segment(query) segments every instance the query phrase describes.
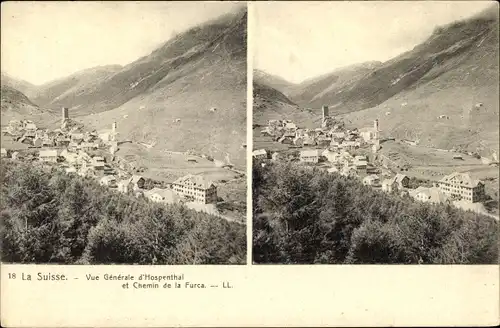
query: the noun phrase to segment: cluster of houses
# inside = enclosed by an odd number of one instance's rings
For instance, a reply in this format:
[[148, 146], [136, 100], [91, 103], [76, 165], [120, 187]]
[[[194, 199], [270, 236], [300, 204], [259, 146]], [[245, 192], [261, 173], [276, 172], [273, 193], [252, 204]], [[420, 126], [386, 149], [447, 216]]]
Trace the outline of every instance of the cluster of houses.
[[328, 108], [324, 105], [322, 127], [313, 130], [305, 129], [299, 129], [293, 122], [286, 120], [270, 120], [267, 127], [263, 132], [275, 137], [275, 141], [292, 144], [298, 147], [310, 146], [300, 151], [298, 157], [292, 153], [286, 155], [281, 152], [274, 152], [270, 155], [266, 149], [260, 149], [253, 151], [253, 159], [270, 159], [274, 161], [289, 160], [297, 160], [305, 164], [315, 164], [328, 161], [327, 166], [321, 165], [330, 173], [336, 173], [347, 177], [360, 178], [363, 184], [388, 193], [396, 192], [402, 195], [406, 195], [423, 202], [436, 203], [442, 203], [460, 200], [469, 203], [481, 202], [484, 198], [484, 185], [481, 181], [472, 179], [467, 173], [454, 173], [443, 178], [432, 187], [420, 186], [414, 190], [409, 187], [410, 179], [407, 175], [399, 173], [394, 175], [384, 163], [380, 168], [370, 162], [366, 155], [353, 155], [355, 149], [370, 145], [374, 154], [380, 149], [380, 136], [379, 121], [375, 120], [372, 127], [360, 129], [346, 130], [341, 122], [336, 121], [328, 116]]
[[268, 120], [268, 126], [260, 132], [269, 135], [276, 141], [283, 144], [288, 144], [292, 147], [315, 147], [319, 148], [324, 147], [328, 147], [341, 150], [353, 150], [367, 144], [372, 145], [372, 151], [375, 152], [380, 149], [380, 133], [378, 120], [374, 121], [373, 126], [360, 129], [345, 129], [343, 122], [337, 120], [332, 117], [328, 116], [328, 106], [323, 106], [323, 118], [321, 127], [314, 129], [298, 128], [297, 125], [290, 120]]
[[[67, 107], [62, 109], [61, 128], [53, 131], [38, 129], [34, 123], [26, 120], [18, 121], [11, 121], [4, 133], [19, 139], [14, 140], [26, 143], [31, 146], [31, 151], [26, 152], [22, 150], [12, 152], [4, 148], [1, 149], [1, 157], [27, 160], [37, 160], [44, 165], [56, 165], [64, 169], [66, 173], [73, 174], [98, 180], [99, 184], [122, 193], [132, 193], [138, 196], [143, 196], [155, 202], [168, 203], [191, 202], [209, 204], [217, 202], [217, 188], [214, 183], [199, 175], [187, 175], [176, 180], [167, 189], [155, 188], [147, 191], [144, 187], [146, 180], [141, 176], [130, 174], [122, 163], [118, 165], [112, 165], [112, 160], [108, 162], [106, 158], [114, 158], [114, 154], [118, 149], [116, 123], [113, 123], [111, 131], [95, 132], [83, 132], [81, 127], [76, 126], [70, 127]], [[33, 150], [37, 151], [37, 156], [33, 155]]]

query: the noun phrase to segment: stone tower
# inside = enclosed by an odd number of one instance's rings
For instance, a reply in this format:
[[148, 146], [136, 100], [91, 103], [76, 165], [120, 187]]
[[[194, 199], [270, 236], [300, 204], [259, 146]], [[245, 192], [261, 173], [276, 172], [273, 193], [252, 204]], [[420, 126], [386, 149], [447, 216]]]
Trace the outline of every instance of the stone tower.
[[66, 107], [62, 107], [61, 125], [61, 126], [64, 125], [65, 121], [69, 119], [69, 109]]
[[322, 110], [322, 117], [323, 123], [329, 116], [329, 109], [327, 105], [323, 105]]

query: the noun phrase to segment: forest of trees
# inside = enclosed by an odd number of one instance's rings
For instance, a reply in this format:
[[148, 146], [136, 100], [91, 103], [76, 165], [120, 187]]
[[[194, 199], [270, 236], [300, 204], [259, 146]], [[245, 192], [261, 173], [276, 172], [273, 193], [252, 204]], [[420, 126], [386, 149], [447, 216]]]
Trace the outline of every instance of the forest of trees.
[[330, 174], [318, 169], [313, 169], [290, 163], [268, 163], [264, 166], [254, 161], [253, 172], [253, 263], [311, 264], [315, 263], [334, 264], [491, 264], [498, 263], [499, 227], [495, 219], [470, 212], [466, 212], [449, 205], [433, 205], [418, 202], [409, 197], [401, 197], [396, 194], [386, 194], [363, 185], [358, 179], [346, 178], [337, 174]]
[[203, 213], [199, 213], [180, 205], [166, 205], [154, 203], [148, 200], [112, 191], [92, 180], [68, 175], [56, 168], [48, 169], [10, 160], [2, 160], [0, 175], [1, 188], [0, 209], [0, 222], [1, 258], [3, 262], [12, 263], [109, 264], [240, 264], [246, 263], [246, 245], [245, 226]]

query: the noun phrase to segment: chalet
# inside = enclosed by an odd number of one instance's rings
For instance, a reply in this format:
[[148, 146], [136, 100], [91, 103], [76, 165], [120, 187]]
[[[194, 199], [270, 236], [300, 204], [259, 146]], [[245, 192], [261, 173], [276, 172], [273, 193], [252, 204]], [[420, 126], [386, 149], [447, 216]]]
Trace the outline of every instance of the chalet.
[[5, 148], [1, 148], [0, 152], [1, 156], [1, 158], [6, 158], [8, 157], [8, 153], [6, 149]]
[[482, 200], [485, 194], [485, 187], [483, 182], [479, 180], [472, 179], [469, 174], [456, 172], [442, 178], [439, 182], [439, 187], [442, 192], [449, 197], [464, 200], [471, 203], [477, 202]]
[[355, 166], [357, 170], [364, 170], [367, 168], [367, 164], [368, 164], [366, 156], [360, 155], [359, 156], [355, 156], [353, 165]]
[[99, 182], [101, 186], [115, 187], [117, 186], [117, 182], [115, 177], [113, 175], [109, 175], [101, 178]]
[[260, 159], [267, 159], [268, 155], [266, 150], [264, 149], [260, 149], [258, 150], [254, 150], [252, 153], [253, 158]]
[[57, 150], [41, 150], [39, 153], [39, 157], [40, 161], [45, 162], [49, 162], [56, 163], [57, 161], [58, 155]]
[[145, 196], [152, 201], [161, 203], [172, 204], [179, 203], [180, 201], [180, 197], [177, 193], [170, 189], [166, 189], [154, 188], [150, 190], [145, 192]]
[[105, 164], [105, 160], [103, 157], [99, 156], [94, 156], [92, 159], [92, 163], [93, 167], [97, 170], [104, 170]]
[[320, 155], [318, 150], [304, 150], [300, 152], [300, 161], [306, 163], [318, 163], [319, 161], [319, 157]]
[[199, 175], [192, 175], [190, 174], [185, 176], [178, 179], [172, 183], [172, 188], [180, 195], [186, 198], [191, 199], [196, 202], [205, 204], [217, 202], [217, 188], [212, 181], [206, 180], [203, 176]]
[[133, 190], [143, 189], [144, 188], [145, 180], [142, 176], [137, 175], [133, 175], [130, 180], [131, 184], [132, 184]]
[[380, 186], [380, 180], [378, 176], [376, 175], [369, 175], [363, 179], [363, 185], [369, 186], [373, 186], [376, 187]]

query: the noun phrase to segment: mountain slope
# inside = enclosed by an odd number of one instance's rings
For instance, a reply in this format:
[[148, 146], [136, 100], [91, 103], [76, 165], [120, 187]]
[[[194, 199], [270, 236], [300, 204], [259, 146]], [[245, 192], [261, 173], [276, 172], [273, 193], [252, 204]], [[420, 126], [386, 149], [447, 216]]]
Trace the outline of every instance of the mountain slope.
[[352, 65], [334, 70], [334, 71], [305, 81], [288, 90], [288, 95], [292, 100], [301, 105], [311, 107], [321, 107], [325, 98], [332, 94], [336, 94], [340, 90], [347, 85], [362, 78], [367, 74], [377, 68], [382, 63], [374, 61]]
[[[488, 155], [494, 150], [498, 151], [499, 91], [499, 58], [498, 7], [494, 8], [468, 20], [458, 22], [436, 29], [429, 39], [412, 50], [387, 62], [361, 80], [342, 90], [341, 94], [325, 96], [321, 101], [331, 104], [341, 104], [334, 108], [338, 113], [353, 111], [345, 117], [357, 125], [364, 125], [375, 118], [379, 118], [382, 130], [395, 137], [415, 139], [420, 138], [421, 144], [443, 148], [458, 147]], [[442, 114], [445, 118], [439, 119]]]
[[45, 106], [54, 109], [71, 106], [71, 101], [68, 100], [91, 90], [97, 84], [111, 75], [119, 71], [122, 67], [119, 65], [110, 65], [108, 66], [102, 66], [86, 69], [75, 73], [69, 76], [52, 81], [38, 87], [32, 96], [34, 101], [41, 106]]
[[30, 96], [34, 93], [37, 87], [37, 86], [34, 85], [26, 81], [15, 78], [4, 72], [1, 72], [1, 85], [3, 86], [7, 86], [14, 89], [19, 91], [25, 95]]
[[182, 151], [193, 149], [223, 160], [228, 154], [231, 161], [241, 167], [245, 166], [245, 151], [241, 146], [246, 140], [246, 36], [247, 18], [246, 11], [228, 15], [194, 28], [177, 36], [150, 54], [124, 67], [119, 71], [96, 85], [94, 89], [79, 95], [65, 97], [70, 106], [80, 106], [77, 111], [98, 113], [83, 118], [84, 122], [99, 129], [108, 128], [113, 121], [117, 121], [120, 138], [140, 142], [157, 142], [155, 148]]
[[14, 119], [19, 120], [28, 118], [43, 122], [54, 119], [52, 113], [41, 108], [36, 105], [24, 94], [18, 90], [6, 84], [1, 84], [1, 119], [2, 125], [6, 125], [9, 121]]
[[253, 81], [259, 83], [259, 85], [263, 85], [268, 86], [278, 91], [279, 91], [285, 95], [287, 95], [289, 91], [296, 87], [296, 85], [278, 76], [270, 74], [261, 70], [255, 69], [253, 71]]

